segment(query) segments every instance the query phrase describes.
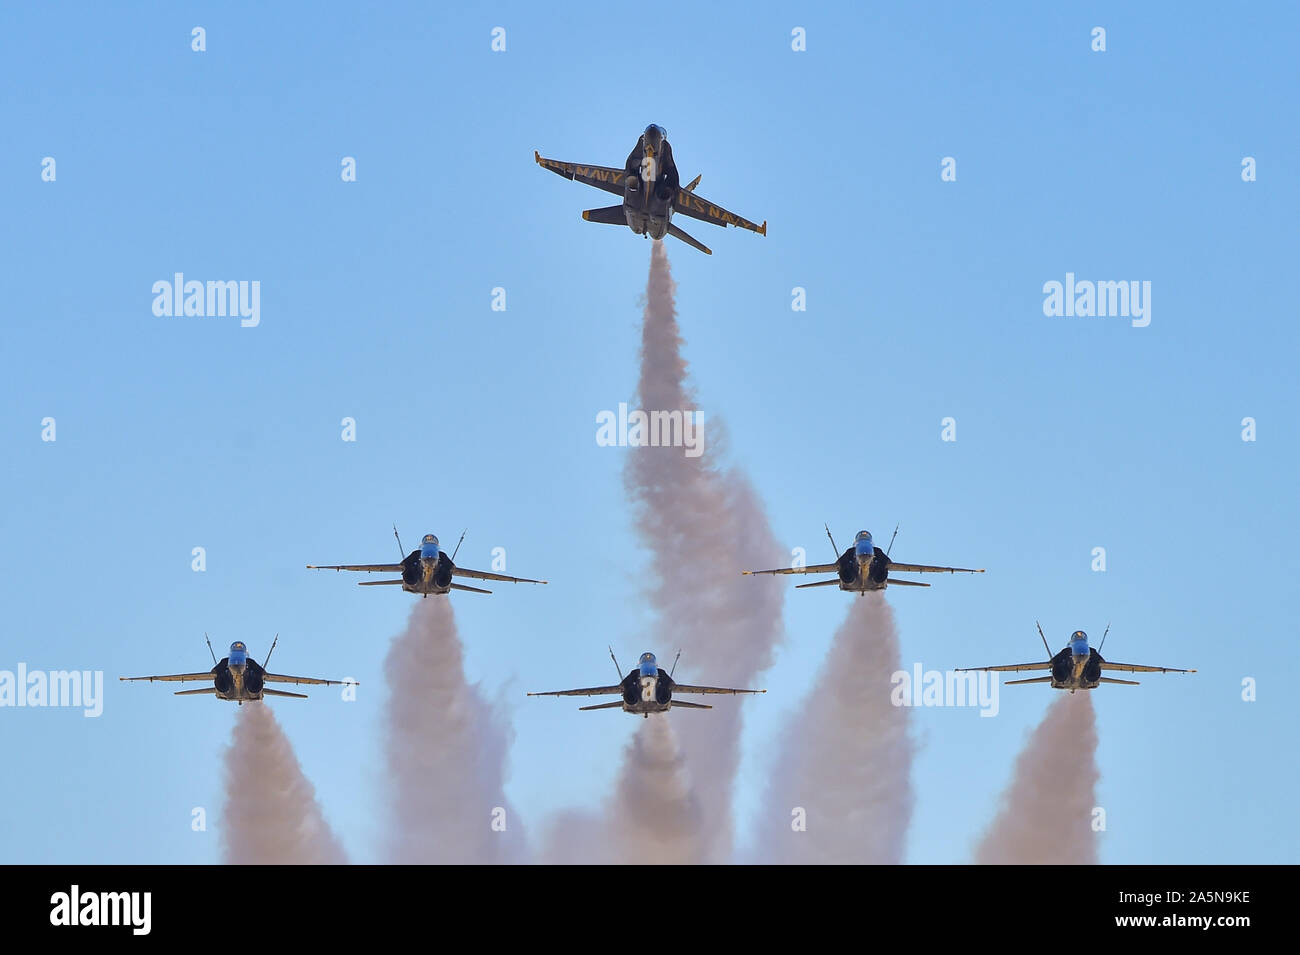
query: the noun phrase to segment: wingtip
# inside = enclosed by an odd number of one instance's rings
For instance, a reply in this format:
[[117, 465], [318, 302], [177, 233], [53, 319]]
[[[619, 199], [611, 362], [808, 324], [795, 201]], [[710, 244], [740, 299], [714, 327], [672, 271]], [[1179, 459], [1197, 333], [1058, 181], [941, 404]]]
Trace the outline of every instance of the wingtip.
[[758, 231], [760, 235], [767, 236], [767, 223], [765, 219], [763, 223]]
[[541, 165], [541, 160], [539, 152], [536, 150], [534, 150], [534, 154], [535, 162]]

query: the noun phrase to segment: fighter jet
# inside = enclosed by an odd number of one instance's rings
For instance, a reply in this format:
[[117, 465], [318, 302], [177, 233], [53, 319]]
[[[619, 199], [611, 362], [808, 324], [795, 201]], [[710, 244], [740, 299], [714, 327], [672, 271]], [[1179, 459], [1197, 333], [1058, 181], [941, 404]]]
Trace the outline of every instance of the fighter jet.
[[621, 197], [621, 204], [603, 208], [586, 210], [582, 214], [586, 221], [627, 226], [634, 232], [658, 240], [670, 234], [706, 254], [712, 254], [710, 249], [672, 223], [671, 218], [675, 212], [722, 227], [732, 225], [766, 235], [766, 220], [761, 226], [726, 210], [697, 195], [694, 191], [702, 176], [682, 188], [666, 132], [661, 126], [648, 126], [629, 155], [623, 169], [558, 161], [542, 157], [535, 151], [535, 161], [544, 168], [568, 179], [585, 183]]
[[[843, 551], [834, 563], [756, 571], [743, 571], [742, 575], [775, 574], [837, 573], [837, 577], [796, 586], [797, 589], [838, 585], [841, 590], [862, 594], [882, 590], [891, 585], [896, 586], [929, 587], [931, 584], [890, 577], [893, 572], [918, 573], [983, 573], [984, 569], [975, 569], [904, 563], [891, 560], [888, 551], [892, 549], [893, 537], [889, 548], [882, 550], [874, 545], [871, 533], [863, 529], [856, 534], [853, 547]], [[839, 551], [827, 526], [826, 532], [835, 551]]]
[[[266, 687], [265, 683], [283, 683], [325, 685], [358, 685], [356, 681], [348, 680], [343, 681], [284, 675], [270, 673], [249, 656], [245, 643], [237, 640], [231, 644], [228, 656], [217, 661], [206, 634], [205, 639], [215, 664], [210, 671], [178, 674], [132, 677], [121, 677], [121, 681], [167, 681], [171, 682], [212, 681], [213, 687], [178, 691], [174, 695], [192, 695], [213, 694], [219, 699], [241, 703], [261, 700], [266, 696], [307, 698], [305, 694], [276, 690]], [[265, 659], [268, 664], [278, 639], [277, 635]]]
[[1071, 636], [1069, 644], [1053, 656], [1039, 624], [1038, 631], [1050, 659], [1044, 662], [960, 669], [955, 672], [986, 671], [1027, 671], [1048, 669], [1052, 672], [1050, 676], [1008, 681], [1006, 685], [1049, 683], [1053, 688], [1067, 689], [1072, 693], [1080, 689], [1092, 689], [1103, 683], [1129, 685], [1139, 685], [1138, 681], [1111, 678], [1102, 676], [1103, 669], [1131, 672], [1193, 673], [1197, 670], [1107, 662], [1101, 655], [1100, 650], [1108, 633], [1108, 625], [1098, 648], [1090, 648], [1087, 633], [1077, 629]]
[[[400, 563], [386, 564], [326, 565], [307, 565], [307, 569], [327, 569], [366, 572], [401, 573], [401, 579], [358, 582], [362, 586], [400, 585], [404, 591], [423, 596], [448, 594], [452, 589], [490, 595], [491, 591], [453, 582], [453, 577], [463, 577], [504, 582], [546, 584], [546, 580], [534, 580], [463, 568], [454, 564], [454, 558], [464, 537], [463, 532], [460, 540], [450, 557], [441, 551], [437, 537], [431, 533], [423, 536], [420, 548], [405, 556]], [[398, 542], [400, 554], [403, 550], [395, 527], [394, 534]]]
[[[662, 713], [674, 707], [709, 709], [713, 706], [674, 699], [674, 693], [707, 694], [743, 694], [765, 693], [767, 690], [739, 689], [682, 684], [674, 681], [672, 674], [675, 670], [676, 659], [671, 670], [666, 671], [659, 667], [654, 653], [646, 652], [641, 655], [637, 669], [633, 669], [615, 685], [535, 693], [528, 693], [527, 696], [585, 696], [620, 695], [621, 699], [612, 702], [579, 707], [583, 711], [621, 707], [626, 712], [647, 717], [652, 713]], [[618, 673], [623, 674], [611, 649], [610, 654]]]

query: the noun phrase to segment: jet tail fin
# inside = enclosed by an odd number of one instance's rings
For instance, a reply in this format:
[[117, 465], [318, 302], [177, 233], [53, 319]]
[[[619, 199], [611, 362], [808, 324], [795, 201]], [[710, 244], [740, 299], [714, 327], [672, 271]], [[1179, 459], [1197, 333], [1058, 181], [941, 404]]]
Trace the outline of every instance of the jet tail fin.
[[584, 220], [603, 224], [628, 225], [626, 215], [621, 204], [597, 209], [586, 210], [581, 214]]
[[693, 237], [686, 233], [675, 225], [670, 224], [668, 230], [669, 234], [706, 254], [711, 255], [711, 250], [706, 246]]
[[674, 699], [672, 699], [670, 704], [671, 708], [684, 707], [688, 708], [707, 709], [713, 708], [712, 705], [702, 704]]
[[270, 689], [264, 687], [262, 691], [264, 695], [305, 699], [308, 698], [306, 694]]
[[702, 178], [702, 174], [695, 177], [688, 185], [684, 187], [684, 191], [691, 192], [698, 186]]
[[404, 580], [400, 579], [395, 580], [365, 581], [358, 582], [358, 586], [400, 585], [403, 584]]
[[206, 688], [178, 691], [173, 695], [189, 695], [212, 694], [216, 693], [216, 687], [208, 687]]
[[931, 587], [929, 583], [899, 579], [892, 577], [887, 578], [886, 587], [893, 586]]
[[1114, 678], [1099, 677], [1099, 682], [1104, 683], [1127, 685], [1140, 685], [1139, 681], [1126, 680]]
[[482, 594], [491, 594], [492, 591], [455, 583], [450, 584], [450, 589], [472, 592]]
[[840, 579], [838, 576], [830, 579], [796, 586], [796, 589], [800, 589], [836, 585], [840, 584]]
[[579, 707], [580, 712], [581, 711], [607, 709], [623, 706], [623, 702], [621, 699], [616, 701], [607, 703], [585, 706]]
[[1053, 678], [1049, 676], [1045, 677], [1009, 681], [1008, 681], [1003, 685], [1012, 685], [1029, 684], [1051, 682]]

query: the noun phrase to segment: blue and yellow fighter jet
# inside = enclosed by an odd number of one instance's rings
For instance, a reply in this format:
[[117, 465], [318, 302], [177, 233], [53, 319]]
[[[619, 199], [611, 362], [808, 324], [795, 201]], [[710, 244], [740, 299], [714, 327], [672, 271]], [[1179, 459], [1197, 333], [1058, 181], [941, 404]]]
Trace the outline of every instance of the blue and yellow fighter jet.
[[681, 188], [672, 149], [663, 127], [651, 124], [641, 135], [622, 169], [560, 161], [542, 157], [535, 151], [534, 158], [539, 165], [565, 178], [590, 185], [621, 197], [619, 205], [583, 211], [583, 219], [592, 222], [626, 226], [636, 233], [656, 240], [670, 235], [707, 254], [712, 254], [710, 249], [672, 223], [672, 214], [677, 213], [722, 227], [737, 226], [765, 236], [767, 224], [758, 225], [695, 194], [701, 176]]
[[1103, 683], [1126, 685], [1140, 685], [1138, 681], [1113, 678], [1102, 676], [1103, 670], [1131, 672], [1192, 673], [1197, 670], [1108, 662], [1099, 653], [1109, 630], [1108, 625], [1098, 648], [1090, 648], [1087, 633], [1077, 629], [1071, 636], [1069, 644], [1053, 656], [1039, 624], [1038, 630], [1049, 659], [1043, 662], [959, 669], [955, 672], [988, 671], [1027, 671], [1049, 669], [1052, 675], [1047, 676], [1008, 681], [1005, 685], [1048, 683], [1054, 688], [1067, 689], [1072, 693], [1080, 689], [1093, 689]]
[[611, 702], [579, 707], [583, 711], [616, 708], [648, 718], [651, 713], [663, 713], [674, 707], [712, 709], [710, 705], [683, 701], [674, 698], [674, 693], [703, 694], [749, 694], [766, 693], [763, 689], [740, 689], [684, 684], [675, 682], [672, 675], [675, 670], [676, 659], [671, 670], [666, 671], [660, 667], [654, 654], [648, 651], [641, 655], [638, 665], [624, 677], [611, 648], [610, 655], [622, 681], [614, 685], [582, 688], [560, 691], [527, 693], [528, 696], [586, 696], [619, 695], [621, 699]]
[[[870, 531], [862, 530], [856, 534], [853, 546], [843, 551], [834, 563], [781, 568], [757, 571], [743, 571], [742, 575], [836, 573], [837, 577], [805, 584], [797, 585], [796, 589], [838, 585], [841, 590], [861, 594], [885, 589], [890, 586], [930, 587], [928, 583], [892, 578], [891, 574], [896, 572], [915, 573], [984, 573], [984, 569], [975, 569], [897, 562], [888, 557], [891, 546], [884, 551], [875, 545]], [[834, 550], [839, 551], [827, 526], [826, 532]]]
[[[358, 582], [362, 586], [400, 585], [404, 591], [423, 596], [447, 594], [452, 590], [488, 594], [492, 591], [453, 582], [453, 577], [464, 577], [501, 582], [547, 584], [546, 580], [536, 580], [468, 569], [454, 564], [454, 558], [460, 546], [459, 541], [451, 556], [441, 551], [438, 539], [434, 534], [425, 534], [422, 540], [420, 548], [405, 556], [399, 563], [380, 564], [330, 565], [307, 565], [307, 569], [330, 569], [341, 571], [400, 573], [400, 579]], [[395, 527], [394, 534], [398, 541], [399, 553], [403, 550]]]
[[[321, 685], [359, 685], [353, 680], [332, 680], [276, 674], [270, 673], [249, 656], [245, 642], [236, 641], [231, 644], [228, 656], [218, 661], [205, 633], [205, 639], [215, 665], [209, 671], [164, 675], [133, 677], [121, 677], [121, 681], [162, 681], [167, 682], [212, 681], [213, 687], [178, 691], [174, 695], [194, 695], [213, 694], [219, 699], [242, 703], [262, 700], [266, 696], [298, 698], [306, 699], [307, 695], [268, 688], [265, 683], [283, 683]], [[267, 664], [278, 640], [277, 634], [265, 659]]]

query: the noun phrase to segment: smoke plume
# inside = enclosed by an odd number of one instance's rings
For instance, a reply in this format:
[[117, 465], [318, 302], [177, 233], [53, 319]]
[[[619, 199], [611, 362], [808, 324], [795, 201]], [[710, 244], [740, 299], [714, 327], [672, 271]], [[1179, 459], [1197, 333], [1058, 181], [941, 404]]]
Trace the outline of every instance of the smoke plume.
[[[703, 421], [705, 453], [691, 457], [680, 446], [632, 447], [625, 472], [626, 487], [635, 511], [639, 536], [651, 549], [648, 600], [658, 613], [656, 629], [665, 643], [653, 649], [662, 656], [682, 648], [683, 681], [748, 688], [771, 665], [774, 646], [781, 640], [783, 588], [739, 576], [746, 562], [782, 561], [784, 557], [749, 481], [739, 473], [721, 470], [711, 461], [724, 442], [717, 420]], [[732, 791], [740, 754], [742, 698], [723, 698], [711, 712], [670, 713], [672, 721], [689, 721], [689, 733], [676, 725], [681, 752], [693, 778], [695, 810], [678, 818], [683, 824], [694, 819], [698, 832], [690, 839], [669, 833], [664, 836], [684, 853], [683, 862], [697, 857], [716, 862], [730, 859], [732, 835]], [[686, 386], [687, 368], [675, 312], [675, 287], [662, 241], [654, 242], [644, 310], [638, 394], [642, 411], [696, 412], [694, 393]], [[616, 804], [615, 818], [661, 819], [681, 802], [676, 791], [663, 793], [669, 805]], [[661, 745], [646, 728], [647, 749]]]
[[627, 861], [655, 864], [682, 864], [703, 861], [704, 844], [699, 837], [701, 826], [700, 814], [674, 731], [671, 714], [659, 714], [646, 718], [628, 745], [615, 793], [612, 823], [620, 835], [619, 846], [629, 846], [634, 853]]
[[524, 844], [517, 817], [504, 798], [505, 758], [514, 735], [502, 713], [485, 699], [477, 686], [466, 684], [461, 646], [450, 601], [445, 596], [418, 600], [404, 632], [392, 642], [385, 664], [386, 680], [391, 692], [386, 711], [386, 757], [393, 812], [387, 858], [396, 863], [492, 863], [521, 861]]
[[910, 775], [913, 747], [907, 731], [908, 709], [891, 704], [892, 674], [900, 669], [900, 648], [892, 613], [880, 592], [851, 598], [848, 617], [838, 630], [808, 699], [800, 706], [781, 743], [764, 803], [759, 853], [770, 851], [775, 858], [758, 860], [789, 863], [900, 864], [914, 801]]
[[1054, 702], [1016, 760], [1011, 784], [1001, 797], [1000, 809], [975, 850], [977, 864], [1095, 864], [1099, 861], [1096, 837], [1091, 825], [1099, 772], [1096, 762], [1097, 731], [1090, 690], [1062, 695]]
[[345, 852], [325, 820], [311, 783], [306, 779], [292, 747], [275, 718], [270, 705], [259, 701], [240, 705], [230, 743], [225, 754], [225, 800], [222, 839], [223, 860], [228, 864], [346, 864]]
[[638, 722], [638, 728], [626, 746], [612, 797], [599, 813], [568, 811], [553, 819], [546, 837], [546, 862], [566, 864], [611, 864], [622, 863], [680, 865], [706, 861], [699, 807], [672, 724], [676, 717], [669, 714], [655, 714]]

